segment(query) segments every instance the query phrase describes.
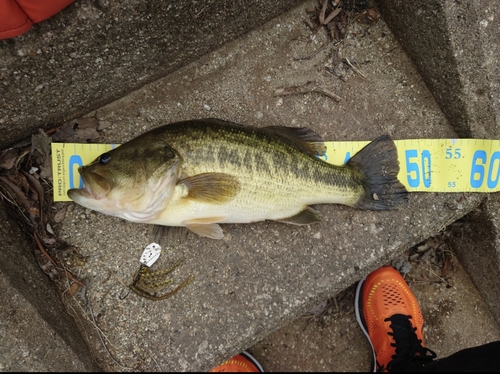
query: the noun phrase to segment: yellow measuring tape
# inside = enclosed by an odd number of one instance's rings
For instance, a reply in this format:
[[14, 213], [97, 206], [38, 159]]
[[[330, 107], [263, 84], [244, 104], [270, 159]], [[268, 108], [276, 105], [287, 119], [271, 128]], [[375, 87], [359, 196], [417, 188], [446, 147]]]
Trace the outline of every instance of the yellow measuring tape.
[[[499, 181], [500, 175], [500, 140], [468, 139], [410, 139], [408, 140], [395, 140], [400, 166], [398, 178], [406, 187], [409, 192], [493, 192], [500, 191]], [[369, 142], [327, 142], [327, 152], [321, 158], [334, 164], [342, 164]]]
[[[405, 185], [409, 192], [495, 192], [500, 191], [500, 140], [472, 139], [410, 139], [406, 140], [395, 140], [400, 164], [399, 180]], [[95, 144], [52, 143], [52, 149], [54, 196], [54, 201], [70, 201], [66, 193], [68, 189], [84, 187], [78, 172], [78, 167], [90, 163], [101, 154], [119, 145]], [[325, 142], [326, 150], [320, 158], [327, 162], [337, 165], [342, 165], [370, 141], [343, 141], [341, 142]]]

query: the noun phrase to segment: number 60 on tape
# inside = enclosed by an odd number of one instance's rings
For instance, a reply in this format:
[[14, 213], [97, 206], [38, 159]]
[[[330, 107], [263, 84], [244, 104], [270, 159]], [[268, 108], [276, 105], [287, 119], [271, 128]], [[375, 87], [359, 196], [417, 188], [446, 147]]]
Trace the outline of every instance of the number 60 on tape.
[[[500, 191], [500, 140], [472, 139], [410, 139], [408, 140], [395, 140], [400, 166], [398, 178], [407, 188], [409, 192], [493, 192]], [[342, 164], [369, 142], [326, 142], [327, 147], [326, 152], [320, 157], [324, 160], [333, 164]]]

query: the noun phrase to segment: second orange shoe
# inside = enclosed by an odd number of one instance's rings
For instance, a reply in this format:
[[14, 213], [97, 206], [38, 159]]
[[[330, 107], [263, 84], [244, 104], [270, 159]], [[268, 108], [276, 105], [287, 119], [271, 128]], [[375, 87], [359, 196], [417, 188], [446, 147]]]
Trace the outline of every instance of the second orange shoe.
[[219, 365], [211, 370], [209, 372], [265, 372], [260, 364], [252, 355], [245, 351], [235, 356]]

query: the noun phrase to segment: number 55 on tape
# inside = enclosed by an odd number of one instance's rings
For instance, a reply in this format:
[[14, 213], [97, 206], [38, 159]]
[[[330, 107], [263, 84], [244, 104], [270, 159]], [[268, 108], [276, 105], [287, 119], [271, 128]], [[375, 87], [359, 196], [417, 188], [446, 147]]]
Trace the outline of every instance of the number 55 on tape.
[[[395, 140], [400, 166], [398, 178], [406, 187], [409, 192], [495, 192], [500, 191], [500, 140], [472, 139], [410, 139], [408, 140]], [[326, 142], [327, 150], [320, 158], [333, 164], [343, 164], [369, 142]]]

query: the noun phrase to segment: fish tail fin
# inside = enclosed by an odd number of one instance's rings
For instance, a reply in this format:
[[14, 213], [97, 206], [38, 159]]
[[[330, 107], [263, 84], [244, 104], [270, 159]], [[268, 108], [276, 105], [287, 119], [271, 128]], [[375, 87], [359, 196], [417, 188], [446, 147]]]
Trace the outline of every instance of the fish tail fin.
[[383, 135], [371, 142], [358, 152], [347, 162], [346, 166], [360, 169], [364, 177], [365, 194], [358, 200], [355, 206], [361, 209], [380, 210], [386, 210], [393, 209], [401, 203], [407, 201], [407, 191], [404, 185], [398, 180], [397, 176], [399, 172], [399, 165], [397, 149], [392, 139], [387, 135]]

